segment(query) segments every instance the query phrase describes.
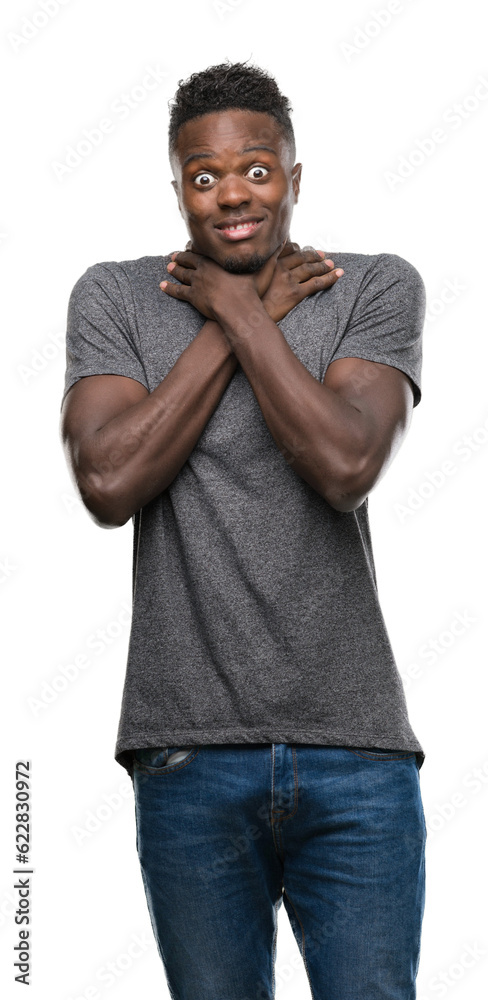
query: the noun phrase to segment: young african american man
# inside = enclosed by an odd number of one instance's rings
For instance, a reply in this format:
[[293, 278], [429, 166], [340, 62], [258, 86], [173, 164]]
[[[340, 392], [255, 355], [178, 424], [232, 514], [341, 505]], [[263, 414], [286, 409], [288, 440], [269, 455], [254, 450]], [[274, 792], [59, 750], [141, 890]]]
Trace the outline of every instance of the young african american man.
[[62, 437], [70, 469], [88, 511], [100, 527], [113, 528], [133, 521], [133, 606], [127, 665], [115, 757], [133, 779], [138, 854], [150, 916], [171, 996], [180, 1000], [271, 1000], [274, 994], [278, 910], [283, 900], [315, 1000], [414, 1000], [425, 892], [425, 822], [418, 778], [425, 754], [409, 723], [403, 688], [379, 604], [368, 517], [368, 497], [400, 447], [420, 395], [421, 340], [425, 306], [424, 283], [414, 266], [396, 254], [341, 253], [334, 259], [290, 241], [290, 220], [299, 195], [302, 166], [297, 162], [290, 104], [267, 71], [240, 63], [223, 63], [181, 80], [170, 110], [169, 151], [179, 209], [190, 237], [184, 252], [92, 265], [77, 281], [69, 301]]

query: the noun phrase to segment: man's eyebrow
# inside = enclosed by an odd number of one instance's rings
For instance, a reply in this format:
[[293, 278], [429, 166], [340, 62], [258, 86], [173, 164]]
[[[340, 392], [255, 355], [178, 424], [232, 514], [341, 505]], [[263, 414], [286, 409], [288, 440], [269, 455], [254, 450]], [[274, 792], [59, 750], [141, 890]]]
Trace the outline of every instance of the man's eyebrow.
[[[183, 168], [189, 163], [196, 159], [215, 158], [216, 154], [208, 152], [202, 152], [200, 153], [193, 153], [188, 155], [184, 160], [182, 166]], [[262, 150], [267, 151], [277, 156], [277, 151], [268, 145], [260, 144], [243, 148], [238, 155], [242, 155], [252, 151]]]

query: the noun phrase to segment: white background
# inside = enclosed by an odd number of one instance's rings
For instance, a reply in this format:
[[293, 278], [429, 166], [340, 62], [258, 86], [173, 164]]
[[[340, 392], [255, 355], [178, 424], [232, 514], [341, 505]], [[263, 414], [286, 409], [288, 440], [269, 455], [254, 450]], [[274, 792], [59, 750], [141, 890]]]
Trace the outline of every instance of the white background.
[[[346, 4], [244, 1], [219, 5], [207, 0], [178, 4], [144, 0], [69, 0], [42, 18], [40, 2], [3, 0], [1, 24], [3, 141], [0, 261], [3, 278], [2, 431], [5, 445], [0, 599], [6, 637], [2, 687], [0, 934], [1, 985], [8, 999], [23, 991], [14, 981], [14, 764], [19, 758], [32, 760], [32, 999], [109, 998], [170, 997], [150, 926], [136, 852], [132, 792], [128, 776], [113, 758], [126, 658], [131, 587], [132, 523], [111, 532], [96, 527], [78, 500], [67, 470], [58, 433], [65, 360], [63, 343], [68, 295], [83, 270], [97, 261], [129, 259], [183, 249], [188, 237], [178, 213], [167, 158], [168, 103], [181, 78], [222, 60], [247, 60], [270, 71], [293, 104], [298, 160], [303, 163], [302, 190], [292, 224], [291, 239], [329, 251], [396, 252], [418, 267], [428, 290], [421, 403], [414, 411], [410, 432], [387, 475], [371, 494], [370, 507], [380, 598], [406, 692], [411, 724], [427, 755], [420, 777], [428, 831], [426, 904], [418, 985], [418, 1000], [445, 997], [479, 1000], [487, 977], [486, 866], [488, 743], [486, 720], [486, 539], [484, 494], [488, 432], [486, 393], [486, 144], [488, 113], [487, 13], [478, 0], [404, 0], [387, 8], [387, 4], [351, 0]], [[278, 918], [277, 997], [283, 1000], [310, 998], [305, 971], [283, 907]], [[107, 115], [114, 129], [61, 179], [53, 166]], [[149, 66], [166, 76], [123, 120], [112, 105], [140, 84]], [[50, 685], [82, 653], [90, 660], [62, 692]], [[97, 629], [105, 630], [100, 653], [91, 649]], [[430, 155], [418, 151], [437, 128]], [[408, 177], [397, 179], [400, 161]]]

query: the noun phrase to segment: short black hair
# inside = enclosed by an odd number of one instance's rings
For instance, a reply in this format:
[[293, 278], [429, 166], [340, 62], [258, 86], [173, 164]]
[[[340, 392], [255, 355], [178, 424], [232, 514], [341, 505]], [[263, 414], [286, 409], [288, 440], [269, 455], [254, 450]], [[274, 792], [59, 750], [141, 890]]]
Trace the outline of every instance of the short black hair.
[[178, 135], [181, 128], [187, 121], [214, 112], [236, 109], [263, 112], [273, 117], [280, 127], [283, 136], [290, 145], [294, 161], [296, 155], [295, 138], [290, 113], [293, 109], [289, 100], [280, 91], [275, 79], [263, 69], [240, 62], [232, 63], [228, 61], [192, 74], [187, 80], [180, 80], [174, 98], [168, 104], [170, 115], [168, 135], [169, 139], [169, 154], [170, 158], [175, 151]]

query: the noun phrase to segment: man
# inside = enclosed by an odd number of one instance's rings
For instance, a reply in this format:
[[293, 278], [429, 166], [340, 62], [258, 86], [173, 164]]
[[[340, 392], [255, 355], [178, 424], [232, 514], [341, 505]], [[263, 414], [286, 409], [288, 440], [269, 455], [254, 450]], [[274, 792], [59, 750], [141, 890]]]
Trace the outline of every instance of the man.
[[267, 1000], [274, 996], [277, 911], [283, 899], [316, 1000], [411, 1000], [415, 995], [424, 894], [426, 829], [418, 780], [425, 754], [409, 723], [403, 689], [379, 607], [366, 500], [398, 449], [420, 397], [421, 335], [425, 305], [423, 282], [413, 266], [395, 254], [340, 254], [339, 264], [289, 241], [289, 226], [301, 183], [288, 101], [265, 71], [237, 63], [211, 67], [180, 82], [170, 114], [169, 147], [176, 197], [191, 240], [183, 253], [93, 265], [78, 281], [70, 298], [62, 431], [67, 457], [87, 509], [102, 528], [134, 523], [133, 612], [127, 668], [115, 756], [131, 775], [135, 790], [137, 846], [151, 920], [171, 994], [181, 1000]]

